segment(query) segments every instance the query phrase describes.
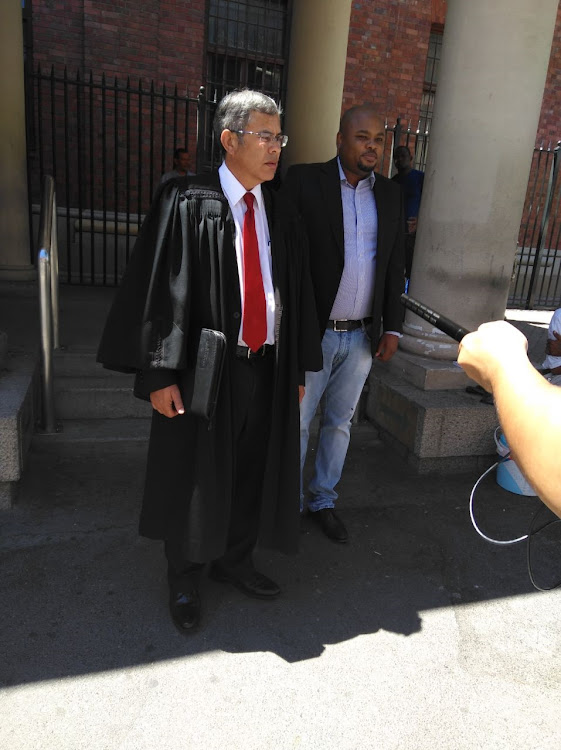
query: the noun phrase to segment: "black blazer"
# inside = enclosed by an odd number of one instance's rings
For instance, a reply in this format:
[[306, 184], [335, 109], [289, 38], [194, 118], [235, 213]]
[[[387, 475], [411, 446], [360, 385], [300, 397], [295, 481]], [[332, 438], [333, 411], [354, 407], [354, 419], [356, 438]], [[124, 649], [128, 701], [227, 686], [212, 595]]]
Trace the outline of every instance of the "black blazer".
[[[306, 227], [310, 249], [310, 262], [319, 322], [322, 334], [326, 327], [339, 286], [344, 266], [344, 236], [342, 203], [337, 158], [324, 163], [295, 165], [289, 168], [282, 188], [294, 202]], [[403, 311], [400, 298], [404, 289], [404, 250], [402, 194], [398, 184], [376, 173], [374, 189], [378, 218], [378, 229], [375, 288], [372, 310], [372, 345], [374, 353], [382, 330], [402, 332]]]

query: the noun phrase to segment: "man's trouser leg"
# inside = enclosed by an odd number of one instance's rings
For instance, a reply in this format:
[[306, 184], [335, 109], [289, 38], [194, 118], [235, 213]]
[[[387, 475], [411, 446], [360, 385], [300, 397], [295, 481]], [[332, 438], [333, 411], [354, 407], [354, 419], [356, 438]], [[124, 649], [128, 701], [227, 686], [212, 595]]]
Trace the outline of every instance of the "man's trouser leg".
[[321, 399], [322, 409], [318, 445], [313, 475], [309, 487], [308, 507], [313, 512], [326, 508], [333, 508], [337, 497], [335, 487], [340, 480], [350, 439], [350, 429], [354, 412], [370, 370], [372, 362], [370, 341], [363, 328], [348, 332], [326, 331], [322, 341], [324, 368], [321, 373], [306, 373], [306, 394], [303, 405], [310, 385], [311, 402], [301, 410], [305, 415], [304, 425], [301, 429], [301, 448], [303, 443], [302, 432], [309, 431], [311, 405]]

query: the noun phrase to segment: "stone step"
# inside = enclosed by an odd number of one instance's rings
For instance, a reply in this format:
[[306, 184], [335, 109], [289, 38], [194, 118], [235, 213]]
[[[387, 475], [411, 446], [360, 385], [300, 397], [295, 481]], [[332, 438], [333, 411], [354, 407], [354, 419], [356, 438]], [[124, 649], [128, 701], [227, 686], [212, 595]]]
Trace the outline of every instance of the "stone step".
[[35, 433], [32, 440], [42, 444], [85, 443], [138, 442], [143, 442], [148, 440], [150, 430], [151, 418], [147, 418], [131, 418], [109, 419], [98, 418], [86, 419], [68, 419], [60, 420], [60, 429], [55, 433], [47, 434]]
[[55, 379], [60, 377], [71, 376], [108, 377], [113, 377], [119, 379], [126, 378], [131, 376], [125, 374], [108, 370], [104, 368], [100, 363], [96, 362], [97, 349], [90, 346], [74, 346], [55, 350], [53, 354], [53, 367]]
[[151, 407], [149, 403], [134, 397], [132, 391], [133, 381], [132, 376], [118, 377], [111, 375], [89, 376], [55, 377], [55, 407], [57, 420], [76, 419], [88, 419], [105, 418], [109, 419], [128, 418], [149, 418], [151, 413]]

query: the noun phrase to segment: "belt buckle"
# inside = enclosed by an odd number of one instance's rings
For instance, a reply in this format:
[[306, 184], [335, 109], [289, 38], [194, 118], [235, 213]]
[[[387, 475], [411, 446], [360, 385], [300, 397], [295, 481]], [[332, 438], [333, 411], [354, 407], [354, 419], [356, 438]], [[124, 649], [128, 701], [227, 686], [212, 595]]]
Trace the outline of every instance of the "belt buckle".
[[253, 351], [248, 347], [247, 359], [249, 360], [253, 358], [262, 357], [266, 356], [265, 355], [265, 344], [263, 344], [258, 350], [254, 351]]
[[338, 323], [343, 323], [347, 324], [349, 320], [345, 319], [341, 319], [339, 320], [334, 320], [333, 323], [333, 330], [336, 332], [347, 332], [349, 328], [338, 328]]

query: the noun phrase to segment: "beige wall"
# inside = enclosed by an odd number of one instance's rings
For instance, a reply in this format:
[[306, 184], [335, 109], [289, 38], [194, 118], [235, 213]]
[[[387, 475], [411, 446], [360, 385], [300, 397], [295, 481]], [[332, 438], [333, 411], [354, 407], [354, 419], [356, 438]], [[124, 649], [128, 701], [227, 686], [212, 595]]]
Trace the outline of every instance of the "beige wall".
[[351, 0], [300, 0], [294, 3], [288, 76], [288, 95], [284, 128], [290, 139], [283, 157], [283, 166], [301, 162], [327, 161], [336, 154], [335, 141], [341, 113], [351, 6]]
[[33, 278], [33, 270], [30, 264], [26, 159], [25, 114], [23, 56], [22, 13], [20, 0], [2, 0], [0, 12], [0, 100], [2, 107], [0, 121], [0, 279], [24, 280]]

